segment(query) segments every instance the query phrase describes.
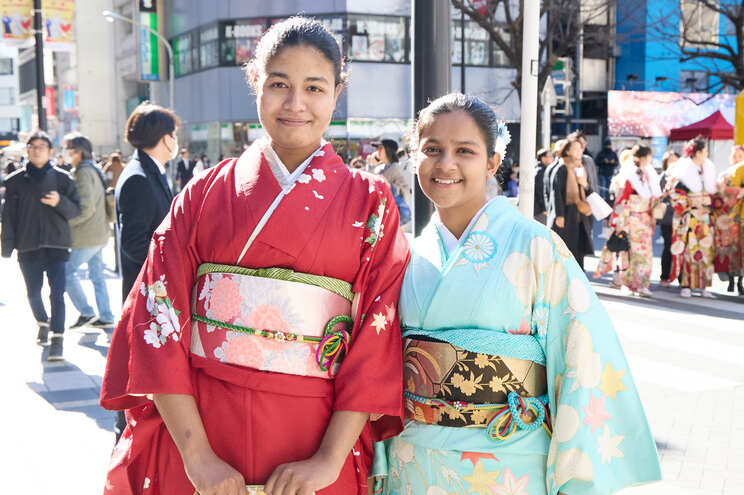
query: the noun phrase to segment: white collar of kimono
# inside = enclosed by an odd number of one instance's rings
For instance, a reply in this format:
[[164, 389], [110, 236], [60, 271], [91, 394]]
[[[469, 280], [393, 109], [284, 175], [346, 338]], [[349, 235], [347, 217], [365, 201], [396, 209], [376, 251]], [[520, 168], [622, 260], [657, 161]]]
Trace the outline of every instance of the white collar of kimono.
[[484, 211], [496, 198], [492, 198], [485, 203], [481, 208], [473, 217], [459, 239], [443, 224], [437, 212], [433, 213], [432, 220], [436, 226], [443, 244], [448, 256], [452, 254], [462, 239], [466, 239], [475, 224], [480, 216]]
[[648, 164], [641, 170], [644, 175], [644, 180], [639, 176], [637, 171], [639, 167], [631, 160], [622, 165], [619, 175], [623, 181], [629, 181], [635, 192], [643, 198], [657, 198], [661, 196], [661, 192], [659, 182], [659, 177], [652, 164]]
[[281, 188], [281, 190], [262, 217], [244, 246], [238, 259], [235, 265], [239, 265], [247, 251], [266, 224], [282, 200], [293, 188], [295, 182], [304, 172], [313, 159], [327, 143], [325, 140], [321, 140], [321, 146], [312, 153], [291, 173], [281, 161], [271, 146], [267, 137], [256, 143], [261, 150], [268, 163], [270, 168]]
[[315, 150], [291, 173], [275, 152], [268, 138], [263, 138], [260, 143], [261, 149], [270, 167], [282, 189], [292, 186], [295, 182], [304, 172], [306, 168], [319, 151], [328, 143], [325, 140], [321, 139], [320, 147]]
[[688, 157], [684, 157], [677, 160], [672, 167], [671, 175], [679, 180], [693, 193], [698, 193], [704, 190], [711, 194], [716, 193], [716, 177], [715, 166], [710, 159], [706, 159], [702, 166], [698, 166]]

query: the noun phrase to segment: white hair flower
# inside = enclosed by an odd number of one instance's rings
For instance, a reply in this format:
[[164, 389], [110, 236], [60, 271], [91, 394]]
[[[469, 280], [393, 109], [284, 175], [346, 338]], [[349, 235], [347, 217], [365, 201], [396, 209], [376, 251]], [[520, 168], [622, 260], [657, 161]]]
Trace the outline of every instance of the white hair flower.
[[505, 156], [507, 145], [511, 142], [511, 137], [506, 125], [504, 121], [499, 121], [497, 127], [494, 149], [495, 152], [499, 153], [502, 158]]

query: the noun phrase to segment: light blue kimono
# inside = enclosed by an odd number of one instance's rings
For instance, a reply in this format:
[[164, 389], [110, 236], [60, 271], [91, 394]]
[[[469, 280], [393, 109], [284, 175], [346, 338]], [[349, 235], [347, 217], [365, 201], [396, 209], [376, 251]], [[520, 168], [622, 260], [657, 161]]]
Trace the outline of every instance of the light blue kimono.
[[412, 256], [404, 279], [399, 308], [404, 337], [422, 335], [445, 341], [469, 351], [534, 361], [546, 367], [549, 413], [553, 429], [552, 437], [543, 427], [528, 431], [519, 429], [507, 440], [491, 440], [483, 428], [446, 427], [409, 420], [400, 436], [377, 445], [374, 473], [385, 477], [383, 493], [424, 495], [469, 494], [487, 495], [610, 494], [630, 485], [661, 479], [657, 451], [626, 360], [609, 318], [583, 273], [560, 238], [544, 226], [523, 217], [505, 198], [499, 197], [491, 201], [473, 220], [454, 250], [449, 256], [433, 220], [414, 242]]

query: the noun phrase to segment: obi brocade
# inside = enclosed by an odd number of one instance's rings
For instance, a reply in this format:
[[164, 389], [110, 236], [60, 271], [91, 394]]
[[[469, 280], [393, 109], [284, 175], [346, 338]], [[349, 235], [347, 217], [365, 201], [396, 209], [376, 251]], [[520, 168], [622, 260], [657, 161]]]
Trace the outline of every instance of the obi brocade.
[[404, 353], [405, 405], [407, 419], [425, 423], [451, 427], [485, 427], [490, 438], [496, 440], [506, 438], [518, 427], [529, 430], [537, 428], [542, 424], [550, 431], [547, 407], [547, 384], [545, 367], [529, 360], [472, 352], [449, 343], [427, 338], [404, 338]]
[[196, 355], [228, 364], [248, 367], [258, 370], [329, 379], [335, 375], [341, 360], [349, 345], [353, 321], [351, 314], [353, 295], [350, 284], [345, 281], [278, 268], [253, 269], [229, 265], [203, 264], [197, 269], [197, 281], [192, 293], [192, 333], [190, 351]]

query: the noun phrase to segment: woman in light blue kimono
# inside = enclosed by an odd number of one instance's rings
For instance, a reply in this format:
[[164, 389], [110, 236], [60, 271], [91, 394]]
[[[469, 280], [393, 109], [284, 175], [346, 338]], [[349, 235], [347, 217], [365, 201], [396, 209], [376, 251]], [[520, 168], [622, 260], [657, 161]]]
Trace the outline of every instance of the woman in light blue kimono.
[[655, 445], [621, 346], [607, 314], [563, 241], [547, 227], [523, 217], [503, 196], [487, 200], [487, 183], [496, 171], [510, 137], [487, 104], [470, 95], [450, 94], [432, 102], [419, 116], [413, 143], [421, 188], [438, 210], [413, 246], [411, 259], [404, 280], [399, 307], [404, 339], [406, 428], [398, 437], [376, 446], [377, 493], [416, 495], [474, 494], [482, 495], [611, 494], [624, 487], [660, 479], [660, 467]]

